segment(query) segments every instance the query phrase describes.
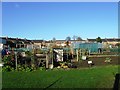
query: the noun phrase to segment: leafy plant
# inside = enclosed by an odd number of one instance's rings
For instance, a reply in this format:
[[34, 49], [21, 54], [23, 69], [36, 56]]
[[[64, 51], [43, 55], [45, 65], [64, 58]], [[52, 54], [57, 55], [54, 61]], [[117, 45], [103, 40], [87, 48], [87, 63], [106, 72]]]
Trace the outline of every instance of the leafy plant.
[[31, 68], [34, 72], [36, 70], [36, 66], [33, 64], [32, 63]]
[[22, 71], [29, 72], [34, 70], [35, 69], [26, 65], [18, 65], [17, 69], [18, 71]]
[[3, 67], [2, 68], [2, 72], [14, 71], [14, 68], [8, 65]]
[[29, 72], [33, 70], [29, 67], [26, 67], [25, 70], [27, 72]]
[[32, 54], [32, 52], [28, 51], [26, 51], [25, 54], [29, 56], [33, 55]]
[[3, 60], [4, 64], [8, 64], [10, 62], [11, 58], [12, 57], [7, 55], [3, 57]]
[[110, 63], [111, 62], [111, 58], [106, 58], [105, 61], [106, 62]]
[[18, 65], [17, 68], [18, 71], [25, 71], [25, 67], [21, 65]]
[[41, 70], [46, 70], [46, 68], [44, 67], [39, 67], [40, 68], [37, 70], [43, 71]]

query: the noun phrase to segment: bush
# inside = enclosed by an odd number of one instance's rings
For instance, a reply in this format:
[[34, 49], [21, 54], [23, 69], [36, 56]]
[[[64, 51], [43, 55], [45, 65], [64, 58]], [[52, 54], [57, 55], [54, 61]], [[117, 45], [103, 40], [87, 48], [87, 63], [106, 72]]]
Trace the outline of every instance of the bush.
[[3, 57], [3, 60], [4, 64], [9, 64], [11, 60], [12, 56], [11, 55], [7, 55]]
[[106, 58], [104, 62], [106, 62], [110, 63], [111, 62], [111, 58]]
[[2, 68], [2, 72], [14, 71], [15, 69], [12, 67], [8, 65], [7, 65], [3, 67]]
[[32, 67], [30, 67], [26, 65], [18, 65], [17, 70], [19, 71], [23, 71], [28, 72], [36, 70], [36, 69], [31, 66]]
[[25, 54], [29, 56], [32, 56], [32, 52], [28, 51], [26, 51]]
[[25, 70], [27, 72], [29, 72], [33, 70], [29, 67], [26, 67]]
[[18, 71], [25, 71], [25, 67], [21, 65], [18, 65], [17, 68]]
[[39, 67], [38, 70], [43, 71], [41, 70], [46, 70], [46, 68], [44, 67]]
[[35, 65], [33, 63], [31, 66], [32, 71], [35, 71], [37, 69]]
[[60, 67], [61, 68], [56, 67], [51, 70], [55, 71], [60, 70], [64, 70], [64, 68]]

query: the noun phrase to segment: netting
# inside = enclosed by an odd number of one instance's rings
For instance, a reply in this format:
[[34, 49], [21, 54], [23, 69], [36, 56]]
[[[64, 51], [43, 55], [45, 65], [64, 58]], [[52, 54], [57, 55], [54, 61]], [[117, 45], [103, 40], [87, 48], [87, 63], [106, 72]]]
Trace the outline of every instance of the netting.
[[120, 48], [111, 48], [110, 51], [112, 52], [116, 52], [120, 53]]

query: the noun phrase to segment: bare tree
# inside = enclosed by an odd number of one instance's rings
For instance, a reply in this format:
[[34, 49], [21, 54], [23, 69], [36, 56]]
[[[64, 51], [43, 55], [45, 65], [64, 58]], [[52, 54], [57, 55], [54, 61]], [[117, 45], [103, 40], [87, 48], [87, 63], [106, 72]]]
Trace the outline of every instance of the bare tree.
[[77, 40], [77, 36], [75, 35], [74, 34], [72, 38], [74, 39], [72, 40]]
[[55, 41], [56, 41], [56, 38], [54, 36], [52, 40]]
[[82, 38], [81, 37], [77, 37], [77, 40], [82, 40]]

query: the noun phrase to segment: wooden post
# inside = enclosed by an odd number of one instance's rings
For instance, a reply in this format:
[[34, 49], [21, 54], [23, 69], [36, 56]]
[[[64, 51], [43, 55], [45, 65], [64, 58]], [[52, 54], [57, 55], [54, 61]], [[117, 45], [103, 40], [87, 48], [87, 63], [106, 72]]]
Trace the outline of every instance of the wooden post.
[[79, 60], [78, 51], [77, 49], [77, 62]]
[[70, 47], [70, 53], [73, 60], [73, 47]]
[[88, 53], [89, 53], [89, 57], [90, 55], [90, 49]]
[[35, 48], [33, 46], [33, 50], [32, 59], [32, 64], [35, 64]]
[[68, 45], [67, 48], [67, 62], [68, 60], [68, 55], [69, 51], [68, 50]]
[[16, 71], [17, 69], [17, 52], [15, 52], [15, 56], [16, 66]]
[[82, 50], [80, 48], [80, 56], [82, 56]]
[[74, 53], [74, 49], [72, 49], [72, 60], [74, 57], [73, 58]]
[[52, 49], [52, 66], [53, 64], [53, 47]]
[[17, 45], [16, 43], [16, 47], [17, 49]]
[[48, 60], [49, 58], [48, 54], [46, 54], [46, 68], [48, 68]]

